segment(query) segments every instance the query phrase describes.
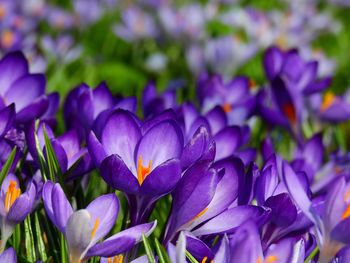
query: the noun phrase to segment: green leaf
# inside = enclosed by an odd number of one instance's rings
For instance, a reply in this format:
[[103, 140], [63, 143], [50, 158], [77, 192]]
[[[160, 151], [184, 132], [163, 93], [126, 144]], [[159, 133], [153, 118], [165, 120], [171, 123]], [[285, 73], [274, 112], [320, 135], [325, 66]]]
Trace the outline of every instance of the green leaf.
[[316, 255], [319, 251], [318, 245], [310, 254], [306, 259], [304, 262], [305, 263], [307, 263], [311, 261]]
[[60, 248], [61, 258], [61, 262], [64, 263], [68, 263], [68, 252], [65, 239], [64, 235], [61, 232], [60, 234], [60, 243], [61, 247]]
[[45, 248], [45, 243], [44, 245], [43, 237], [39, 221], [38, 217], [37, 212], [34, 214], [35, 218], [35, 229], [37, 244], [39, 254], [42, 261], [46, 261], [47, 260], [47, 256]]
[[36, 149], [38, 155], [40, 166], [40, 170], [44, 181], [47, 181], [48, 168], [46, 165], [45, 159], [44, 155], [42, 151], [42, 147], [40, 144], [40, 142], [36, 131], [37, 131], [39, 123], [39, 121], [38, 119], [35, 123], [35, 133], [34, 133]]
[[155, 246], [158, 257], [160, 263], [171, 263], [171, 262], [167, 254], [166, 253], [165, 248], [162, 246], [157, 238], [153, 239], [155, 240]]
[[9, 156], [9, 157], [5, 163], [0, 173], [0, 185], [1, 185], [4, 179], [7, 175], [8, 174], [10, 169], [12, 165], [16, 154], [17, 149], [16, 145], [12, 150]]
[[60, 182], [63, 187], [63, 183], [61, 170], [55, 153], [50, 140], [47, 134], [45, 123], [43, 127], [44, 132], [44, 136], [45, 142], [46, 151], [47, 163], [49, 172], [50, 180], [54, 182], [55, 182], [55, 177], [57, 176], [62, 182], [60, 180]]
[[200, 263], [189, 253], [186, 249], [186, 256], [189, 260], [191, 263]]
[[147, 256], [149, 263], [156, 263], [156, 262], [153, 255], [152, 250], [147, 238], [144, 234], [142, 234], [142, 238], [144, 245]]
[[19, 224], [17, 225], [16, 225], [14, 233], [12, 236], [12, 245], [13, 247], [16, 251], [18, 253], [20, 248], [21, 236], [21, 225]]
[[31, 221], [30, 216], [27, 216], [27, 217], [24, 222], [25, 238], [25, 244], [27, 260], [31, 262], [35, 262], [36, 260], [36, 256], [34, 240], [31, 224]]

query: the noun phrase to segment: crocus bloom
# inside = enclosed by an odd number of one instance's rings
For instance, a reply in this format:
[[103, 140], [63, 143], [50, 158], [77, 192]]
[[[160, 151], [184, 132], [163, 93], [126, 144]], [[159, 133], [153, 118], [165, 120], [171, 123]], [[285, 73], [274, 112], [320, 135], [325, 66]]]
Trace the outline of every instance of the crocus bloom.
[[251, 90], [256, 88], [256, 84], [251, 80], [243, 76], [236, 77], [227, 83], [224, 83], [223, 79], [218, 75], [211, 76], [202, 74], [198, 82], [197, 88], [199, 93], [199, 96], [204, 112], [207, 112], [217, 106], [221, 106], [228, 117], [228, 124], [232, 125], [235, 124], [241, 124], [249, 118], [254, 112], [256, 104], [256, 100], [251, 91]]
[[117, 256], [127, 251], [137, 243], [142, 240], [142, 234], [148, 235], [152, 233], [156, 225], [156, 222], [148, 223], [133, 227], [116, 234], [99, 243], [98, 242], [107, 235], [115, 224], [119, 210], [119, 202], [115, 194], [109, 194], [100, 196], [93, 201], [84, 209], [74, 211], [67, 199], [60, 185], [49, 181], [45, 183], [43, 190], [43, 200], [46, 212], [52, 222], [65, 236], [69, 250], [70, 262], [75, 263], [84, 262], [93, 256], [112, 257]]
[[26, 191], [22, 194], [19, 186], [19, 182], [16, 176], [10, 173], [4, 180], [1, 186], [0, 199], [1, 199], [0, 204], [1, 230], [1, 238], [2, 240], [0, 249], [2, 252], [6, 245], [7, 240], [12, 234], [16, 225], [22, 222], [32, 210], [33, 205], [35, 200], [36, 190], [35, 186], [31, 181], [29, 184]]
[[147, 123], [140, 127], [140, 122], [132, 113], [119, 109], [112, 113], [105, 123], [100, 138], [98, 138], [92, 132], [89, 137], [88, 144], [89, 151], [98, 168], [99, 167], [102, 176], [107, 183], [114, 188], [126, 192], [130, 202], [140, 202], [137, 207], [141, 210], [136, 212], [138, 219], [131, 219], [138, 221], [149, 213], [142, 210], [149, 210], [152, 203], [160, 197], [170, 192], [175, 187], [181, 176], [181, 166], [179, 158], [181, 157], [183, 142], [182, 132], [174, 120], [169, 120]]
[[259, 96], [260, 108], [259, 106], [261, 116], [271, 123], [280, 125], [289, 129], [300, 140], [301, 134], [300, 127], [306, 116], [306, 99], [313, 94], [319, 93], [328, 87], [331, 81], [329, 77], [318, 80], [317, 75], [318, 65], [316, 61], [305, 62], [299, 55], [297, 50], [289, 50], [285, 52], [276, 47], [271, 47], [266, 52], [264, 58], [264, 66], [267, 77], [271, 83], [271, 93], [269, 99], [266, 92], [262, 91]]
[[329, 189], [325, 197], [324, 202], [320, 204], [323, 208], [317, 207], [317, 203], [313, 203], [305, 191], [300, 180], [297, 175], [288, 164], [289, 163], [283, 162], [283, 172], [284, 180], [292, 198], [304, 213], [315, 225], [315, 231], [320, 252], [319, 262], [325, 263], [330, 261], [345, 245], [350, 243], [349, 234], [350, 215], [349, 202], [349, 186], [345, 181], [344, 177], [340, 176], [332, 185]]

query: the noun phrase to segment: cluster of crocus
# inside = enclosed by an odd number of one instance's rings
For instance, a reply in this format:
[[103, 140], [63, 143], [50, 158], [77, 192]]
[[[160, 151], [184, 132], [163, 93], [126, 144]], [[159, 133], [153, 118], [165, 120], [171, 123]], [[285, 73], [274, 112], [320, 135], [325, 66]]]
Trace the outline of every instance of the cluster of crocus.
[[[138, 110], [137, 97], [114, 96], [104, 81], [94, 89], [83, 83], [71, 90], [63, 104], [63, 121], [66, 128], [60, 135], [55, 132], [59, 124], [55, 118], [59, 107], [59, 95], [46, 93], [45, 75], [29, 73], [27, 60], [21, 52], [9, 53], [0, 60], [0, 147], [1, 181], [0, 204], [1, 233], [0, 260], [6, 262], [14, 262], [27, 256], [27, 261], [84, 262], [197, 262], [249, 262], [253, 263], [296, 262], [347, 262], [350, 257], [350, 215], [349, 160], [348, 153], [334, 150], [334, 135], [327, 133], [327, 122], [337, 123], [350, 119], [350, 105], [340, 96], [330, 92], [331, 77], [320, 77], [317, 61], [305, 61], [295, 49], [283, 51], [274, 46], [266, 50], [262, 63], [266, 74], [266, 82], [261, 86], [247, 76], [237, 76], [228, 81], [219, 75], [201, 74], [197, 82], [198, 104], [190, 101], [176, 102], [176, 89], [158, 93], [154, 82], [149, 82], [143, 92], [142, 109]], [[280, 151], [283, 136], [287, 138], [288, 152]], [[155, 236], [156, 250], [149, 243], [151, 234]], [[19, 242], [23, 232], [26, 242]], [[144, 242], [145, 250], [139, 245]]]

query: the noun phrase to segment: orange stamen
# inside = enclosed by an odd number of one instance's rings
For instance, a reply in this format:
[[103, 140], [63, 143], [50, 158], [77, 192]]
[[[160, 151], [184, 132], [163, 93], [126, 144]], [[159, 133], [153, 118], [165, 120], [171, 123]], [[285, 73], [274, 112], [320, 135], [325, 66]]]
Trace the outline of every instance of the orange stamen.
[[343, 220], [347, 219], [350, 215], [350, 204], [348, 205], [347, 206], [343, 214], [342, 215], [341, 219]]
[[11, 180], [10, 181], [10, 185], [9, 183], [8, 189], [5, 196], [5, 209], [7, 212], [11, 208], [13, 204], [20, 195], [21, 194], [21, 190], [15, 186], [17, 186], [17, 184], [15, 181]]
[[208, 258], [206, 255], [202, 260], [201, 263], [206, 263], [206, 262]]
[[142, 184], [146, 177], [150, 174], [152, 165], [152, 160], [149, 161], [148, 166], [143, 166], [143, 163], [142, 158], [140, 155], [138, 159], [137, 170], [137, 178], [140, 185]]
[[6, 30], [2, 33], [1, 38], [1, 43], [5, 48], [9, 48], [13, 45], [15, 37], [13, 32], [8, 30]]
[[122, 263], [123, 261], [123, 255], [118, 255], [120, 256], [115, 256], [112, 258], [108, 258], [107, 261], [109, 263]]
[[331, 92], [329, 91], [324, 95], [321, 107], [321, 111], [325, 111], [326, 110], [335, 102], [336, 98], [336, 96]]
[[232, 111], [232, 106], [228, 103], [224, 103], [222, 106], [223, 109], [225, 113], [228, 113]]
[[192, 218], [189, 222], [191, 222], [195, 220], [196, 219], [197, 219], [203, 215], [208, 209], [207, 207], [205, 208], [194, 217], [193, 216], [193, 220]]
[[89, 239], [93, 239], [93, 237], [94, 237], [96, 232], [99, 225], [99, 220], [98, 217], [95, 221], [95, 223], [93, 229], [91, 233], [91, 238]]
[[273, 263], [277, 261], [278, 260], [277, 256], [273, 255], [269, 256], [268, 256], [265, 261], [267, 263]]
[[249, 89], [254, 90], [257, 86], [255, 81], [251, 79], [249, 79], [249, 84], [248, 82]]
[[256, 261], [256, 263], [262, 263], [261, 257], [259, 256]]
[[296, 121], [296, 114], [294, 106], [290, 103], [288, 103], [282, 106], [284, 107], [282, 109], [284, 113], [287, 117], [290, 122], [295, 123]]

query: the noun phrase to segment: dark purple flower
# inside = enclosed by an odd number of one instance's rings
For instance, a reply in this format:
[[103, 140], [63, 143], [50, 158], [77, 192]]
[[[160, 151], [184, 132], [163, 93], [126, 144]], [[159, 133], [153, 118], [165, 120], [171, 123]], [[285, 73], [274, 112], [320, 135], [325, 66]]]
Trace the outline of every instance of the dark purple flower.
[[[102, 129], [101, 135], [97, 137], [92, 131], [88, 139], [88, 149], [96, 165], [100, 170], [102, 176], [107, 183], [114, 188], [123, 191], [128, 194], [129, 202], [136, 202], [140, 204], [134, 208], [145, 209], [156, 200], [160, 197], [167, 194], [173, 190], [181, 176], [181, 165], [180, 161], [183, 145], [183, 140], [182, 133], [176, 122], [170, 119], [156, 121], [151, 123], [145, 122], [143, 126], [136, 116], [128, 111], [118, 109], [109, 115]], [[142, 216], [143, 212], [136, 212], [138, 220]]]

